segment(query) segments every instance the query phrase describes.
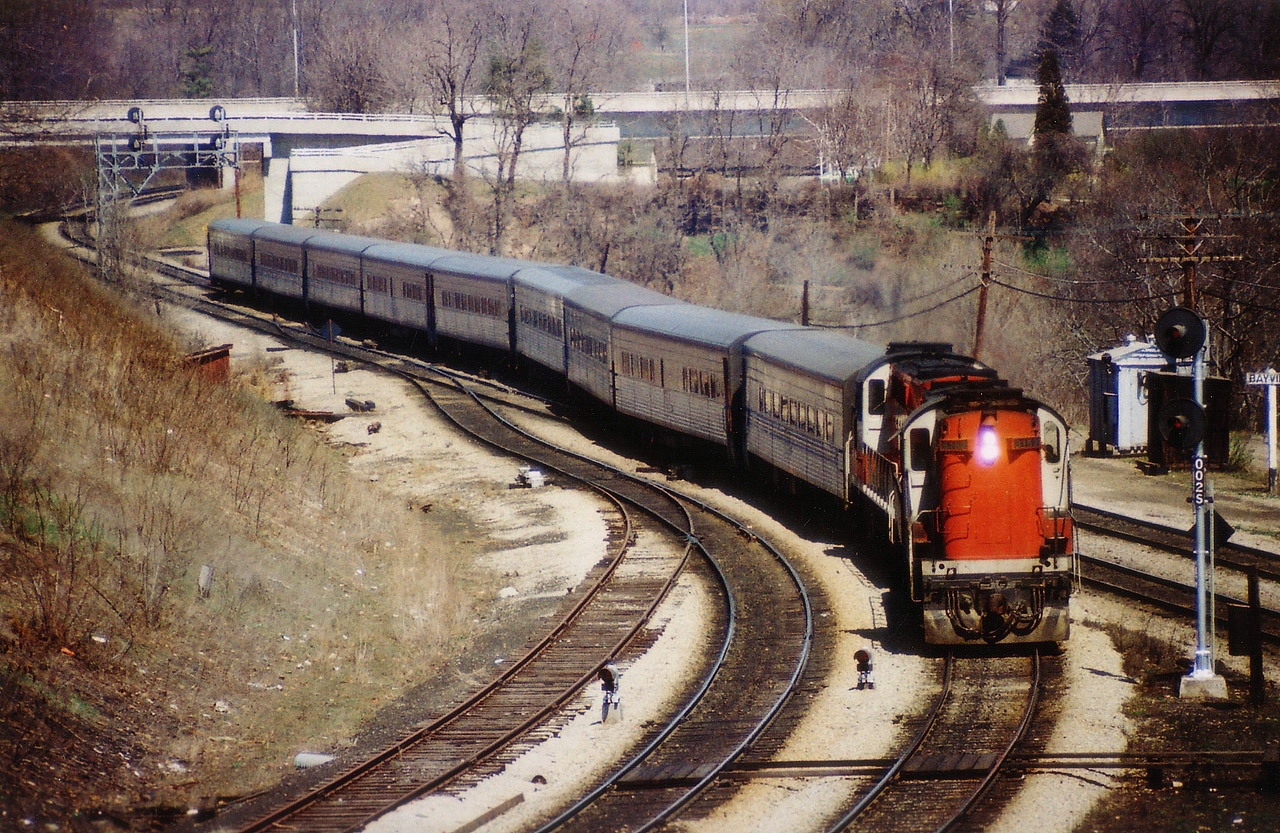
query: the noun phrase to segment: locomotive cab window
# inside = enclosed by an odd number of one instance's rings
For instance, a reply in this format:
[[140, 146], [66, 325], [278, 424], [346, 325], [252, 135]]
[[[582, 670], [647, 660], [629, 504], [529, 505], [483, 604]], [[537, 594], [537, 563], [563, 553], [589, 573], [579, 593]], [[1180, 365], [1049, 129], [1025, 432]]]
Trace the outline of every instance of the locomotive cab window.
[[1062, 446], [1061, 432], [1058, 425], [1050, 423], [1044, 426], [1042, 434], [1044, 458], [1050, 464], [1057, 464], [1062, 458]]
[[932, 450], [930, 432], [928, 428], [914, 428], [909, 433], [909, 440], [911, 460], [910, 465], [912, 471], [923, 471], [927, 470]]
[[867, 390], [867, 413], [874, 415], [879, 415], [885, 413], [886, 389], [886, 380], [876, 379], [868, 381]]

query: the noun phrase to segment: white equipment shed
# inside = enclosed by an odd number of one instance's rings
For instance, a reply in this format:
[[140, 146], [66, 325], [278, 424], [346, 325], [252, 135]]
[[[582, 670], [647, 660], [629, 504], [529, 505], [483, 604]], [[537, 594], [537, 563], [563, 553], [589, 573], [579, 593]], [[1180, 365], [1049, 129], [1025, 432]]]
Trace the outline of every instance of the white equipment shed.
[[1148, 396], [1146, 377], [1148, 373], [1166, 369], [1170, 362], [1156, 345], [1139, 340], [1131, 336], [1127, 344], [1089, 355], [1090, 423], [1087, 451], [1093, 453], [1127, 455], [1145, 453], [1148, 443]]

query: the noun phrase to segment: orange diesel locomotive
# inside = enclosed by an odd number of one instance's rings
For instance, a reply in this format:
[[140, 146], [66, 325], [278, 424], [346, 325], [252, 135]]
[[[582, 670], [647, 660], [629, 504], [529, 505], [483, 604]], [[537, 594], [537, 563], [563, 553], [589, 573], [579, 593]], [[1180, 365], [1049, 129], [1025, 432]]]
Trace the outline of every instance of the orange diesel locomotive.
[[[891, 540], [904, 545], [912, 599], [922, 604], [926, 640], [935, 644], [1062, 641], [1067, 639], [1074, 563], [1065, 422], [1054, 410], [1010, 387], [985, 365], [950, 352], [947, 345], [892, 344], [883, 361], [868, 369], [863, 379], [863, 422], [858, 451], [859, 489], [887, 515]], [[873, 476], [886, 468], [893, 477]]]

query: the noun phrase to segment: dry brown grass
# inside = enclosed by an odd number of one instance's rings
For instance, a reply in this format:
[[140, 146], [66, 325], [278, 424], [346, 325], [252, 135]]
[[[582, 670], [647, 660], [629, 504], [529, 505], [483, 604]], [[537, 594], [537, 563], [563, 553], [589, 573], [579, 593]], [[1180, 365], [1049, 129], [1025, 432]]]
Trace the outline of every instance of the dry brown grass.
[[[300, 748], [330, 748], [434, 664], [461, 629], [463, 600], [455, 582], [459, 546], [427, 517], [354, 482], [343, 457], [306, 428], [285, 419], [250, 388], [267, 386], [277, 372], [264, 358], [232, 385], [209, 383], [184, 366], [184, 345], [41, 243], [29, 229], [6, 225], [0, 231], [0, 616], [0, 719], [5, 736], [29, 739], [0, 760], [0, 788], [10, 812], [25, 812], [31, 803], [78, 799], [48, 794], [87, 788], [87, 780], [57, 774], [74, 757], [50, 746], [50, 725], [70, 725], [80, 738], [138, 737], [130, 768], [93, 794], [100, 803], [137, 803], [143, 794], [184, 805], [187, 790], [228, 795], [248, 793], [274, 780]], [[202, 599], [196, 584], [203, 564], [213, 568], [212, 592]]]

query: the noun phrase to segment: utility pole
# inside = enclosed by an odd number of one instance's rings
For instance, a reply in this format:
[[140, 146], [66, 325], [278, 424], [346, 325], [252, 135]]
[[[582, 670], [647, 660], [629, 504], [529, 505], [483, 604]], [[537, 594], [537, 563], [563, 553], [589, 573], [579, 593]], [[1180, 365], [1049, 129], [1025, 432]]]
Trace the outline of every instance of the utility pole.
[[300, 73], [299, 50], [299, 26], [297, 4], [297, 0], [292, 0], [292, 16], [293, 30], [292, 34], [294, 82], [294, 97], [297, 98], [300, 94]]
[[683, 4], [684, 28], [684, 50], [686, 85], [686, 109], [689, 105], [690, 89], [690, 56], [689, 37], [688, 0], [684, 0]]
[[1154, 239], [1170, 240], [1176, 243], [1180, 251], [1179, 255], [1158, 257], [1138, 258], [1139, 263], [1178, 263], [1183, 269], [1182, 305], [1188, 309], [1198, 310], [1197, 265], [1203, 263], [1244, 260], [1242, 255], [1202, 254], [1201, 251], [1204, 241], [1213, 237], [1221, 238], [1221, 235], [1207, 235], [1202, 233], [1203, 222], [1208, 218], [1203, 215], [1187, 215], [1174, 218], [1180, 222], [1182, 227], [1182, 235], [1153, 235]]
[[990, 283], [992, 254], [995, 237], [996, 212], [992, 210], [989, 215], [988, 230], [983, 242], [983, 258], [975, 337], [972, 358], [978, 359], [982, 350], [984, 334], [987, 302]]
[[954, 40], [954, 0], [948, 0], [949, 30], [949, 63], [954, 64], [955, 43]]

